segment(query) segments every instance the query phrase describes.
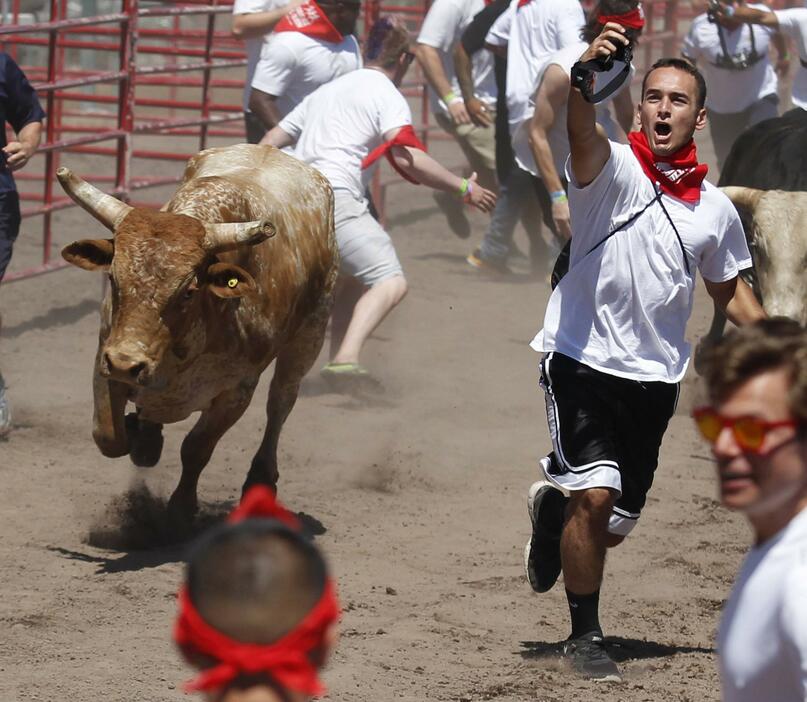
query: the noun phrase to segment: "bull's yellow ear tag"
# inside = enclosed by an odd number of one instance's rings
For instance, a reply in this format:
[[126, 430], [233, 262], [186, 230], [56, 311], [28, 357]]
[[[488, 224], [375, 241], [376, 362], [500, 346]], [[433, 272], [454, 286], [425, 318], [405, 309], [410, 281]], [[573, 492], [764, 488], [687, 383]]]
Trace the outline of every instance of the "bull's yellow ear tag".
[[230, 289], [233, 289], [237, 287], [238, 283], [239, 282], [237, 278], [230, 278], [227, 283], [227, 284]]

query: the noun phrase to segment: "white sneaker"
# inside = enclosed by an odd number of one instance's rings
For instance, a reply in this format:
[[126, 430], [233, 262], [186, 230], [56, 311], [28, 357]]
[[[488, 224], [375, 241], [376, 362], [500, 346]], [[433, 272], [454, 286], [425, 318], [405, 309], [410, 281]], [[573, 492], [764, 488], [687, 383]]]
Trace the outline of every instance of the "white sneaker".
[[12, 426], [12, 419], [11, 412], [6, 393], [6, 388], [1, 375], [0, 377], [0, 438], [4, 437], [10, 433]]

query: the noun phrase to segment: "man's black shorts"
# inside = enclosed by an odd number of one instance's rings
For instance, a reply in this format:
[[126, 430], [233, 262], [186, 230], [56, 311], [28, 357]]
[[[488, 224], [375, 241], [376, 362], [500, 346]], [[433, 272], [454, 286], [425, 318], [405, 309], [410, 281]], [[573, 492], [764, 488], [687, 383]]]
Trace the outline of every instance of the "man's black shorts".
[[19, 233], [21, 218], [18, 192], [13, 191], [0, 192], [0, 281], [2, 280], [12, 255], [13, 244]]
[[549, 352], [541, 362], [541, 385], [545, 392], [548, 423], [554, 451], [547, 477], [559, 486], [570, 491], [599, 487], [611, 488], [620, 492], [608, 527], [612, 533], [626, 535], [635, 525], [652, 484], [662, 438], [675, 408], [678, 396], [678, 384], [662, 382], [642, 382], [606, 374], [556, 352]]

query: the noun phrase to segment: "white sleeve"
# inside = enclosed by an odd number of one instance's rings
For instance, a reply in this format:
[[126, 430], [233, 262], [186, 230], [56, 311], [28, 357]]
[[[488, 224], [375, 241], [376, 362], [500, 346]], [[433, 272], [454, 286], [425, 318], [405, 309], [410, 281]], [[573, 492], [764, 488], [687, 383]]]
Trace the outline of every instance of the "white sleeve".
[[398, 90], [391, 86], [389, 95], [380, 95], [377, 104], [379, 105], [378, 122], [379, 136], [382, 136], [391, 130], [412, 124], [411, 110], [406, 100]]
[[683, 40], [681, 52], [684, 57], [696, 62], [700, 58], [701, 50], [696, 41], [697, 24], [693, 22], [688, 33]]
[[233, 15], [242, 14], [249, 14], [268, 11], [281, 6], [283, 0], [234, 0], [232, 11]]
[[773, 11], [778, 21], [780, 30], [786, 35], [795, 40], [800, 46], [807, 43], [807, 8], [790, 8], [792, 9], [778, 10]]
[[436, 0], [430, 8], [425, 18], [418, 38], [417, 43], [429, 46], [447, 53], [451, 51], [458, 28], [462, 21], [463, 9], [460, 3], [453, 0]]
[[[637, 185], [644, 176], [629, 146], [609, 141], [611, 153], [603, 168], [593, 181], [581, 187], [574, 178], [571, 167], [571, 155], [567, 158], [565, 171], [568, 184], [569, 205], [576, 220], [587, 219], [595, 209], [599, 208], [604, 200], [612, 201], [614, 211], [627, 211], [628, 203], [635, 192]], [[577, 231], [573, 220], [572, 225], [573, 231]]]
[[574, 0], [573, 2], [559, 7], [559, 11], [555, 17], [555, 28], [559, 48], [563, 48], [570, 45], [580, 42], [580, 33], [581, 27], [585, 25], [586, 19], [582, 7], [578, 1]]
[[[508, 45], [514, 13], [513, 2], [511, 6], [496, 19], [485, 37], [485, 42], [493, 46], [503, 47]], [[512, 0], [517, 4], [518, 0]]]
[[794, 672], [799, 678], [803, 698], [807, 701], [807, 588], [805, 584], [807, 580], [807, 565], [802, 563], [788, 574], [784, 595], [781, 624], [785, 641], [786, 650], [790, 653], [789, 659], [792, 663]]
[[278, 126], [297, 142], [306, 122], [308, 109], [312, 97], [316, 92], [310, 94], [287, 115], [278, 123]]
[[716, 283], [725, 282], [737, 276], [740, 270], [751, 267], [752, 263], [743, 227], [739, 216], [733, 205], [727, 200], [722, 222], [718, 227], [717, 237], [704, 249], [698, 266], [702, 276], [705, 280]]
[[297, 61], [295, 53], [286, 44], [283, 34], [275, 34], [271, 40], [263, 44], [261, 56], [256, 67], [252, 83], [252, 87], [270, 95], [278, 97], [284, 95], [292, 81], [297, 67]]

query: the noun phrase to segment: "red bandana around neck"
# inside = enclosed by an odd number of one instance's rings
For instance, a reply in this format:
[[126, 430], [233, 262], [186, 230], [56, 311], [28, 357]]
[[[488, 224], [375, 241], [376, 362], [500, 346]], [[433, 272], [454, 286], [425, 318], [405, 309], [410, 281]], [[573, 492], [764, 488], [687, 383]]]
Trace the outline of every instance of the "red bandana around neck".
[[[221, 633], [204, 620], [192, 602], [187, 587], [183, 587], [178, 596], [179, 613], [174, 630], [174, 640], [178, 645], [214, 659], [217, 663], [213, 667], [206, 669], [184, 686], [187, 692], [220, 689], [241, 675], [266, 674], [285, 688], [309, 695], [322, 695], [325, 691], [317, 675], [317, 669], [310, 659], [311, 653], [324, 647], [327, 629], [339, 618], [340, 610], [333, 582], [327, 578], [322, 595], [316, 604], [296, 627], [280, 639], [270, 644], [247, 643], [235, 640]], [[249, 490], [238, 507], [229, 515], [228, 522], [236, 523], [253, 518], [268, 518], [278, 521], [295, 530], [301, 529], [298, 519], [277, 501], [274, 492], [263, 486], [255, 486]]]
[[[628, 138], [633, 152], [645, 173], [654, 183], [658, 183], [662, 191], [667, 194], [690, 203], [698, 203], [700, 199], [701, 185], [708, 171], [708, 165], [698, 163], [695, 142], [691, 140], [679, 150], [662, 160], [651, 151], [645, 133], [640, 131], [628, 133]], [[669, 169], [659, 169], [660, 164], [668, 165]]]
[[604, 25], [609, 22], [615, 22], [626, 28], [639, 30], [643, 28], [645, 24], [644, 13], [640, 4], [637, 8], [627, 13], [616, 15], [608, 15], [602, 14], [598, 15], [597, 20], [599, 24]]
[[274, 32], [298, 32], [315, 39], [321, 40], [332, 43], [339, 43], [343, 41], [344, 37], [335, 27], [314, 0], [309, 0], [289, 12], [274, 28]]
[[418, 149], [427, 152], [425, 145], [418, 138], [412, 126], [408, 125], [401, 128], [396, 136], [392, 139], [382, 144], [367, 155], [362, 161], [361, 166], [362, 170], [367, 169], [384, 155], [394, 170], [411, 183], [419, 184], [419, 182], [406, 173], [396, 164], [391, 152], [392, 147], [396, 146], [406, 146]]

